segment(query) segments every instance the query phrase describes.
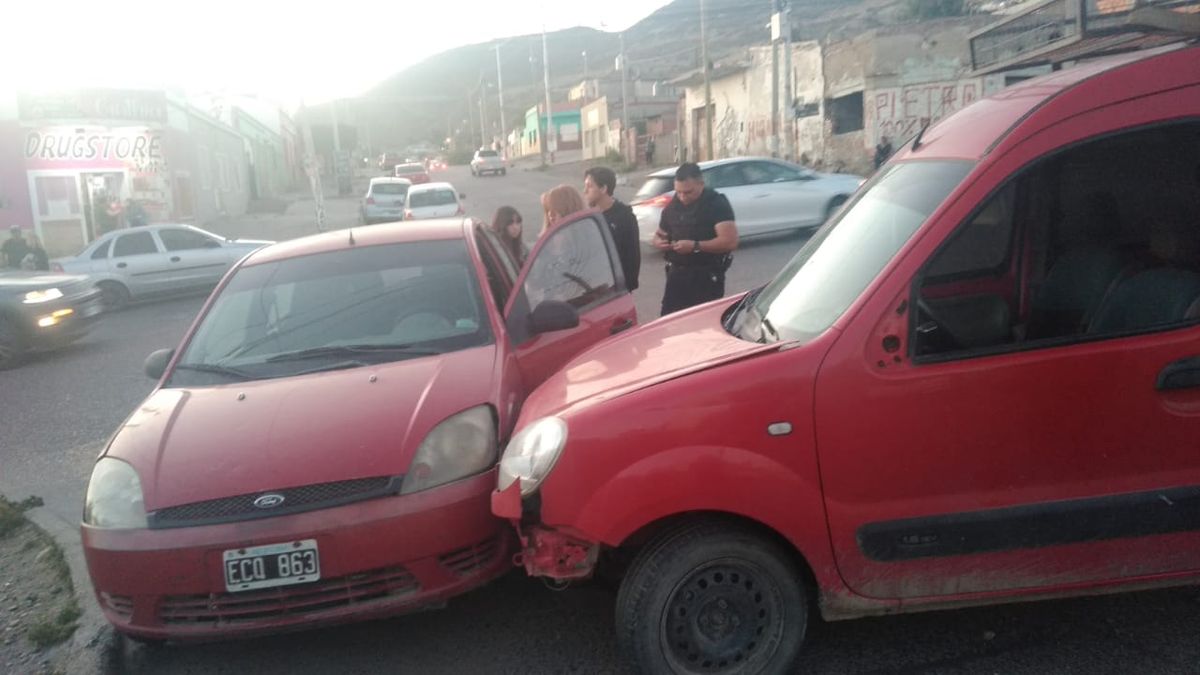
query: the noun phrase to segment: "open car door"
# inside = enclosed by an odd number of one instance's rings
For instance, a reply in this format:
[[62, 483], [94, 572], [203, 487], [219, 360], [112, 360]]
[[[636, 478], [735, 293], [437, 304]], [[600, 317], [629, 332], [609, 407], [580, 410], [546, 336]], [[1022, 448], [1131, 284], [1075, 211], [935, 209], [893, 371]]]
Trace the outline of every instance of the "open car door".
[[580, 352], [603, 339], [636, 325], [636, 310], [632, 296], [626, 287], [617, 251], [609, 227], [598, 212], [586, 211], [575, 215], [556, 225], [541, 237], [532, 250], [507, 300], [504, 314], [509, 339], [516, 356], [526, 390], [531, 390]]

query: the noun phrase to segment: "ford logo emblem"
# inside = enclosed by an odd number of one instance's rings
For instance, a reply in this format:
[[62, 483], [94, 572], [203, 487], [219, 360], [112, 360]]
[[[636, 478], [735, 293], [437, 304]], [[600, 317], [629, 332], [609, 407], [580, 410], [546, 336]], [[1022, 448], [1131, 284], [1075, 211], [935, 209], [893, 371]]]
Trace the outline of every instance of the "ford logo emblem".
[[270, 493], [259, 496], [254, 500], [253, 505], [258, 508], [265, 509], [277, 507], [283, 504], [285, 500], [284, 494]]

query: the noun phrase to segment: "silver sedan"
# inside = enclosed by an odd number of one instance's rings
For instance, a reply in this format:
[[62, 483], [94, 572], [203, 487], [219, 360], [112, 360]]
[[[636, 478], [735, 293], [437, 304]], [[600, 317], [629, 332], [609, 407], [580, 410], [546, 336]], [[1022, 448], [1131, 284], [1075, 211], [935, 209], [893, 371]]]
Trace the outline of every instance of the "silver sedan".
[[[857, 189], [864, 179], [856, 175], [821, 173], [799, 165], [771, 158], [733, 158], [699, 163], [707, 186], [725, 195], [733, 208], [740, 237], [747, 237], [787, 230], [803, 229], [821, 226]], [[638, 191], [632, 206], [639, 223], [640, 239], [649, 244], [659, 226], [662, 211], [674, 196], [674, 168], [651, 173]]]
[[57, 271], [90, 276], [102, 292], [105, 304], [111, 308], [118, 308], [133, 300], [201, 290], [215, 286], [230, 266], [252, 251], [274, 242], [255, 240], [232, 240], [191, 226], [179, 224], [159, 224], [149, 226], [118, 230], [99, 237], [77, 255], [52, 261], [52, 268]]

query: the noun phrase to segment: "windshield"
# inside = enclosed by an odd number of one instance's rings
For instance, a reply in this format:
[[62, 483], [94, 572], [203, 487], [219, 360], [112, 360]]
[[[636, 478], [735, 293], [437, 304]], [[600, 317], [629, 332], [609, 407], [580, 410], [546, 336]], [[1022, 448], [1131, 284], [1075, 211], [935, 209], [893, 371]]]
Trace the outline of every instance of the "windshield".
[[662, 194], [668, 191], [673, 190], [674, 184], [672, 175], [663, 177], [649, 177], [637, 192], [635, 196], [636, 200], [647, 200]]
[[966, 175], [973, 164], [963, 161], [896, 163], [884, 168], [835, 222], [821, 230], [752, 301], [749, 311], [741, 312], [734, 332], [747, 339], [809, 339], [827, 330], [855, 300]]
[[338, 367], [350, 367], [465, 349], [489, 343], [491, 336], [474, 271], [463, 241], [438, 241], [352, 248], [241, 268], [222, 291], [189, 343], [169, 384], [177, 387], [249, 379], [284, 377]]
[[457, 203], [457, 197], [453, 190], [441, 189], [437, 190], [428, 190], [411, 193], [409, 197], [409, 204], [410, 208], [432, 207], [437, 206], [453, 205]]

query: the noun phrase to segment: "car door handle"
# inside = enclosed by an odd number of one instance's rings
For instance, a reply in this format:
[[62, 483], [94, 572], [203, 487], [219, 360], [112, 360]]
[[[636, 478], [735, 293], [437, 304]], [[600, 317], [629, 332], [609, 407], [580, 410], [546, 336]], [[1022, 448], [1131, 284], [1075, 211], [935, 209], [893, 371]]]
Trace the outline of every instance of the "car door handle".
[[614, 335], [629, 329], [635, 325], [635, 321], [631, 318], [627, 318], [614, 322], [610, 329], [610, 335]]
[[123, 262], [119, 262], [121, 263], [117, 263], [116, 267], [120, 269], [123, 269], [128, 267], [127, 263]]
[[1156, 390], [1163, 391], [1196, 388], [1200, 388], [1200, 357], [1193, 356], [1170, 363], [1160, 371], [1156, 384]]
[[171, 262], [180, 262], [180, 257], [178, 256], [173, 256], [169, 258]]

